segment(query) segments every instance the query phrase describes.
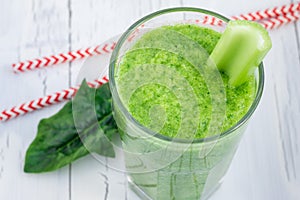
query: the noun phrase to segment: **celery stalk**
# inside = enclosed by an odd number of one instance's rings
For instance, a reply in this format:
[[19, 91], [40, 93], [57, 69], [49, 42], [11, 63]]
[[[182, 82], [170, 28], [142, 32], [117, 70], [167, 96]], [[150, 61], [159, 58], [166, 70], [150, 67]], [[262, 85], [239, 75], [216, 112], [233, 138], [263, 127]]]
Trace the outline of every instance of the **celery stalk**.
[[233, 86], [237, 86], [245, 82], [249, 75], [253, 74], [255, 69], [260, 63], [272, 46], [271, 40], [266, 29], [265, 29], [259, 24], [255, 22], [246, 21], [240, 20], [235, 21], [230, 21], [227, 26], [225, 30], [217, 44], [210, 56], [211, 60], [215, 63], [219, 70], [225, 72], [229, 77], [229, 83]]

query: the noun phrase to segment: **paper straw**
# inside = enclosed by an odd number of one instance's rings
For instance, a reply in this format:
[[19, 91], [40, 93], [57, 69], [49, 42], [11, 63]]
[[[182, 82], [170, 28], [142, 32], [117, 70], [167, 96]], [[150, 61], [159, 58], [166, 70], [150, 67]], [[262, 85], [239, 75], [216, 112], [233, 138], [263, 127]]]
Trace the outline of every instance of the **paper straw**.
[[[297, 21], [299, 19], [300, 7], [300, 2], [296, 3], [294, 3], [277, 7], [266, 9], [263, 11], [259, 11], [253, 12], [246, 14], [242, 14], [238, 16], [232, 16], [231, 19], [234, 20], [242, 20], [255, 21], [261, 24], [267, 29], [273, 29], [279, 27], [284, 24], [286, 24]], [[223, 21], [215, 17], [206, 15], [203, 19], [199, 20], [199, 19], [194, 20], [195, 23], [209, 24], [210, 25], [221, 26], [225, 23]]]
[[282, 7], [275, 7], [267, 9], [266, 9], [262, 11], [251, 12], [247, 14], [242, 14], [238, 16], [233, 16], [232, 19], [239, 20], [244, 20], [257, 21], [271, 18], [275, 18], [279, 16], [282, 16], [297, 12], [299, 12], [300, 10], [300, 2], [296, 2], [298, 3], [293, 3], [281, 6]]
[[[67, 89], [39, 98], [35, 100], [30, 101], [14, 107], [10, 109], [5, 110], [0, 113], [0, 121], [6, 121], [17, 117], [43, 108], [52, 105], [71, 99], [77, 92], [80, 86], [75, 86], [77, 87], [71, 87]], [[89, 86], [95, 88], [99, 87], [103, 84], [108, 82], [108, 78], [109, 77], [105, 76], [104, 77], [88, 83]]]
[[63, 63], [67, 62], [71, 62], [75, 60], [93, 56], [96, 55], [106, 54], [111, 53], [114, 48], [116, 44], [116, 42], [112, 42], [93, 47], [89, 47], [84, 49], [80, 49], [75, 51], [71, 51], [67, 53], [61, 53], [56, 55], [48, 56], [42, 58], [38, 58], [21, 62], [12, 64], [13, 70], [16, 72], [22, 72], [29, 71], [31, 70], [49, 66]]
[[[12, 64], [13, 68], [15, 72], [23, 72], [31, 70], [49, 66], [72, 61], [88, 57], [95, 55], [111, 53], [117, 43], [115, 42], [105, 44], [78, 50], [65, 53], [61, 53], [56, 55], [48, 56], [41, 58], [34, 59]], [[241, 19], [246, 20], [257, 21], [261, 23], [265, 28], [269, 29], [273, 29], [287, 23], [293, 22], [299, 19], [300, 6], [300, 2], [290, 4], [263, 10], [263, 11], [252, 12], [247, 14], [243, 14], [238, 16], [233, 16], [232, 19]], [[197, 19], [194, 23], [199, 23], [222, 26], [223, 24], [222, 20], [210, 16], [206, 16], [201, 20]], [[132, 37], [136, 36], [134, 33]]]
[[279, 27], [285, 24], [291, 23], [296, 21], [299, 20], [300, 16], [300, 11], [295, 13], [287, 14], [282, 16], [278, 16], [270, 19], [263, 20], [260, 22], [265, 28], [271, 30], [269, 29], [274, 29]]
[[[287, 14], [280, 16], [275, 17], [258, 21], [257, 22], [269, 30], [277, 28], [285, 24], [288, 24], [296, 21], [299, 20], [300, 16], [300, 11], [298, 12], [296, 12]], [[224, 24], [225, 23], [221, 20], [212, 16], [204, 16], [204, 18], [202, 19], [190, 20], [191, 22], [205, 24], [216, 26], [223, 26]]]

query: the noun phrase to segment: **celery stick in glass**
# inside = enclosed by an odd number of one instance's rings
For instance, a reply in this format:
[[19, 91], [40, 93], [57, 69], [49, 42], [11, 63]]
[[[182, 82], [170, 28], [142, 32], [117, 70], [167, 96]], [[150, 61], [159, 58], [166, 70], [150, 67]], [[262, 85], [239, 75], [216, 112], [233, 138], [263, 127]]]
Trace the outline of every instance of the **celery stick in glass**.
[[216, 65], [220, 71], [224, 71], [229, 77], [229, 83], [233, 86], [237, 86], [245, 82], [249, 75], [253, 74], [256, 67], [260, 64], [262, 60], [270, 49], [272, 45], [271, 40], [266, 29], [264, 29], [259, 23], [241, 20], [236, 21], [230, 21], [227, 26], [227, 27], [213, 51], [211, 55], [212, 60]]

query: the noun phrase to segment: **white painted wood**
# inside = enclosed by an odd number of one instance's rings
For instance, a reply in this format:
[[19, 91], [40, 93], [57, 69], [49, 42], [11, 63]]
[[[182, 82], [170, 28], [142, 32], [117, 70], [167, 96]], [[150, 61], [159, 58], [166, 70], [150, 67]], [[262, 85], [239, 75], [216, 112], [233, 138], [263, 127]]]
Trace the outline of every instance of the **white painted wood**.
[[[67, 51], [98, 44], [122, 32], [139, 18], [153, 11], [163, 8], [179, 6], [196, 6], [215, 10], [229, 16], [283, 4], [290, 3], [286, 0], [275, 0], [265, 1], [253, 0], [248, 2], [235, 0], [224, 1], [164, 0], [89, 0], [85, 1], [77, 0], [57, 0], [51, 1], [29, 0], [1, 1], [0, 12], [0, 75], [0, 110], [65, 88], [76, 83], [79, 71], [84, 61], [61, 65], [22, 74], [13, 74], [9, 64], [15, 61]], [[300, 66], [299, 53], [300, 23], [298, 22], [270, 32], [273, 42], [273, 48], [265, 60], [266, 76], [266, 85], [261, 104], [255, 113], [243, 138], [237, 153], [220, 189], [211, 198], [212, 200], [223, 199], [263, 200], [274, 199], [296, 200], [300, 199], [300, 102]], [[61, 104], [0, 124], [0, 199], [20, 200], [27, 199], [87, 200], [102, 199], [116, 200], [121, 199], [139, 199], [134, 193], [129, 190], [125, 174], [109, 168], [111, 161], [102, 164], [90, 155], [56, 172], [36, 175], [23, 173], [24, 158], [26, 150], [35, 136], [38, 123], [40, 119], [50, 116], [60, 108]]]
[[[68, 42], [67, 38], [68, 34], [67, 29], [64, 29], [68, 19], [65, 15], [65, 9], [67, 9], [66, 1], [55, 1], [44, 3], [37, 1], [25, 0], [27, 1], [9, 1], [1, 2], [1, 19], [9, 19], [7, 24], [1, 24], [2, 35], [1, 40], [0, 55], [1, 69], [1, 110], [39, 97], [67, 86], [68, 82], [68, 67], [60, 66], [61, 69], [42, 70], [38, 72], [23, 74], [14, 74], [9, 64], [18, 60], [32, 58], [53, 53], [56, 51], [63, 51], [67, 50]], [[60, 106], [56, 106], [51, 108], [22, 117], [9, 122], [0, 124], [0, 150], [1, 154], [0, 165], [0, 199], [30, 199], [34, 200], [43, 199], [68, 199], [69, 193], [69, 177], [68, 168], [52, 173], [37, 175], [24, 173], [23, 169], [26, 150], [35, 136], [38, 122], [42, 118], [48, 117], [52, 113], [56, 112]]]

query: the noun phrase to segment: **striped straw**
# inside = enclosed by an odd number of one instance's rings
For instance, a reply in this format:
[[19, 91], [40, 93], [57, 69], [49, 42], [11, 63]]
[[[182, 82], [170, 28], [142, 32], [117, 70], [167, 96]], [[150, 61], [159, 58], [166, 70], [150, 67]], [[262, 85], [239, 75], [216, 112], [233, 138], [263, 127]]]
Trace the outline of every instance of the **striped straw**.
[[285, 24], [291, 23], [296, 21], [300, 19], [300, 10], [299, 12], [291, 13], [285, 15], [279, 16], [273, 18], [262, 20], [260, 22], [265, 28], [271, 30], [269, 29], [274, 29], [279, 27]]
[[262, 11], [251, 12], [247, 14], [242, 14], [238, 16], [233, 16], [232, 19], [237, 20], [244, 20], [257, 21], [271, 18], [275, 18], [279, 16], [283, 16], [300, 11], [300, 2], [296, 3], [293, 3], [281, 6], [282, 7], [275, 7], [267, 9], [266, 9]]
[[[48, 56], [41, 58], [34, 59], [12, 64], [13, 70], [16, 72], [23, 72], [58, 64], [62, 63], [69, 62], [88, 57], [96, 55], [106, 54], [111, 53], [117, 43], [115, 42], [105, 44], [78, 50], [65, 53], [61, 53], [56, 55]], [[279, 7], [272, 8], [240, 15], [238, 16], [233, 16], [232, 19], [239, 20], [247, 20], [256, 21], [260, 23], [267, 29], [273, 29], [287, 23], [293, 22], [299, 19], [300, 6], [300, 2], [296, 3], [293, 3]], [[201, 20], [195, 20], [195, 23], [198, 23], [214, 25], [221, 25], [224, 23], [221, 20], [210, 16], [206, 16]], [[132, 37], [136, 36], [134, 33]]]
[[[0, 113], [0, 121], [6, 121], [13, 118], [44, 108], [70, 99], [76, 94], [80, 86], [75, 86], [77, 87], [71, 87], [67, 89], [39, 98], [35, 100], [30, 101], [14, 107], [10, 109], [5, 110]], [[109, 77], [105, 76], [103, 78], [95, 80], [91, 82], [88, 82], [88, 85], [93, 88], [97, 88], [104, 84], [108, 82], [108, 78]]]
[[94, 47], [89, 47], [84, 49], [80, 49], [75, 51], [71, 51], [67, 53], [62, 53], [55, 55], [50, 56], [46, 56], [42, 58], [38, 58], [31, 60], [24, 61], [17, 63], [12, 64], [13, 70], [16, 72], [22, 72], [29, 71], [31, 70], [49, 66], [63, 63], [70, 62], [80, 59], [93, 56], [95, 55], [99, 55], [111, 53], [114, 48], [116, 44], [116, 42], [111, 42], [113, 43], [108, 43], [100, 45], [98, 45]]
[[[282, 25], [294, 22], [298, 20], [299, 19], [300, 11], [300, 1], [299, 3], [286, 5], [280, 7], [276, 7], [264, 10], [265, 11], [259, 11], [246, 14], [242, 14], [238, 16], [232, 16], [231, 18], [234, 20], [242, 20], [255, 21], [261, 24], [267, 29], [272, 29], [280, 27]], [[223, 21], [215, 17], [206, 15], [203, 19], [199, 20], [199, 19], [194, 20], [195, 23], [207, 24], [216, 26], [220, 26], [225, 25]]]

